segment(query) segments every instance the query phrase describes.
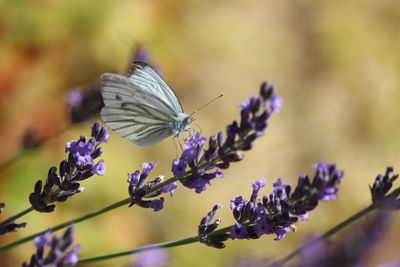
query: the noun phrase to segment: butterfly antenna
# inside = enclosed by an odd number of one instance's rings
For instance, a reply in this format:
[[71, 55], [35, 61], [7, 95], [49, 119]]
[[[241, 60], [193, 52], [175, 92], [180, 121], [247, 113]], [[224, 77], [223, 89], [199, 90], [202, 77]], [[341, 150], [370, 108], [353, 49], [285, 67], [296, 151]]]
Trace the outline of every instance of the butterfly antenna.
[[217, 97], [213, 99], [204, 105], [197, 109], [193, 111], [190, 115], [191, 116], [195, 114], [196, 113], [210, 104], [223, 96], [225, 94], [222, 94]]

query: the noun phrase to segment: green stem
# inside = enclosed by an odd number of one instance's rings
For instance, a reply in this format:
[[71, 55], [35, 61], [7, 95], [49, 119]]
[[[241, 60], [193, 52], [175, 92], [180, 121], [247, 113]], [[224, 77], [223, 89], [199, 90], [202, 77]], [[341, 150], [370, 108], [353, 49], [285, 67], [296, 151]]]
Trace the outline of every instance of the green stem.
[[303, 246], [294, 251], [285, 257], [272, 263], [267, 266], [271, 267], [276, 266], [281, 266], [299, 254], [306, 249], [327, 238], [331, 236], [343, 228], [347, 226], [375, 209], [374, 205], [372, 203], [371, 205], [358, 212], [352, 216], [340, 223], [335, 226], [320, 236], [314, 239]]
[[[195, 237], [191, 237], [183, 239], [155, 244], [144, 246], [129, 250], [121, 252], [107, 254], [88, 258], [85, 258], [78, 261], [78, 265], [83, 264], [90, 263], [103, 260], [124, 256], [150, 250], [154, 250], [162, 248], [174, 247], [188, 244], [198, 242], [198, 236], [193, 236]], [[222, 234], [229, 232], [232, 226], [230, 226], [218, 230], [213, 232], [208, 235], [210, 237], [215, 237]]]
[[97, 256], [82, 259], [78, 261], [78, 265], [81, 264], [91, 263], [94, 262], [113, 258], [123, 256], [134, 254], [138, 253], [143, 251], [154, 250], [162, 248], [174, 247], [188, 244], [198, 242], [198, 236], [193, 236], [195, 237], [191, 237], [179, 240], [159, 243], [146, 246], [144, 246], [129, 250], [115, 253], [108, 254]]
[[[55, 231], [66, 227], [71, 225], [75, 223], [79, 223], [80, 222], [99, 215], [109, 211], [116, 208], [127, 204], [130, 203], [131, 199], [127, 197], [127, 199], [122, 200], [106, 207], [102, 209], [96, 211], [66, 222], [65, 222], [54, 227], [52, 227], [53, 231]], [[21, 239], [10, 243], [0, 247], [0, 252], [4, 251], [21, 244], [29, 241], [40, 235], [44, 234], [47, 230], [44, 230]]]
[[[54, 227], [52, 227], [53, 231], [56, 231], [69, 226], [76, 223], [89, 219], [102, 214], [111, 210], [122, 206], [131, 202], [131, 198], [125, 199], [110, 205], [104, 208], [77, 218], [60, 224]], [[29, 241], [40, 235], [44, 234], [48, 229], [41, 231], [16, 241], [10, 243], [0, 247], [0, 253], [11, 248]], [[165, 181], [150, 189], [146, 195], [149, 195], [164, 186], [177, 180], [182, 179], [190, 172], [188, 171], [179, 177], [173, 177]]]
[[[166, 242], [144, 246], [129, 250], [120, 252], [91, 257], [82, 259], [78, 261], [78, 265], [83, 264], [90, 263], [98, 261], [105, 260], [128, 255], [135, 254], [141, 252], [150, 250], [154, 250], [162, 248], [174, 247], [188, 244], [198, 242], [198, 236], [193, 236], [195, 237], [191, 237], [179, 240]], [[268, 266], [280, 266], [288, 261], [297, 255], [304, 250], [319, 242], [320, 241], [329, 237], [338, 231], [375, 209], [375, 208], [372, 204], [344, 221], [340, 223], [319, 237], [313, 240], [302, 247], [298, 249], [284, 258], [273, 263]], [[210, 238], [229, 232], [232, 226], [230, 226], [218, 230], [211, 233], [209, 235]]]
[[[76, 223], [89, 219], [104, 213], [111, 210], [130, 203], [131, 199], [132, 198], [128, 198], [117, 202], [97, 211], [93, 212], [77, 218], [60, 224], [54, 227], [52, 227], [53, 231], [56, 231], [69, 226]], [[0, 253], [11, 248], [21, 244], [29, 241], [40, 235], [44, 234], [48, 229], [41, 231], [21, 239], [2, 246], [0, 246]], [[148, 197], [152, 193], [158, 190], [166, 185], [171, 183], [185, 178], [191, 171], [187, 171], [178, 177], [173, 177], [162, 182], [151, 188], [144, 197]], [[212, 161], [201, 164], [197, 167], [200, 169], [205, 168], [215, 164], [222, 157], [218, 157]]]
[[1, 227], [15, 221], [16, 220], [21, 217], [30, 212], [34, 210], [34, 208], [32, 207], [30, 207], [17, 214], [13, 216], [12, 216], [0, 223], [0, 227]]

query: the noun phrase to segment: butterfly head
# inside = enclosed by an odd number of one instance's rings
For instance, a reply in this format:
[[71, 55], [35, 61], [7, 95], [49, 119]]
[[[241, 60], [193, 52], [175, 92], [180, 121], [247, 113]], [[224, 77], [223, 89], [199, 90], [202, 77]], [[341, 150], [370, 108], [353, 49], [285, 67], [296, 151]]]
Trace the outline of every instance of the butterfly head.
[[190, 126], [189, 126], [194, 120], [194, 119], [191, 115], [187, 115], [183, 113], [179, 113], [177, 118], [172, 128], [176, 135], [179, 135], [179, 133], [189, 130]]

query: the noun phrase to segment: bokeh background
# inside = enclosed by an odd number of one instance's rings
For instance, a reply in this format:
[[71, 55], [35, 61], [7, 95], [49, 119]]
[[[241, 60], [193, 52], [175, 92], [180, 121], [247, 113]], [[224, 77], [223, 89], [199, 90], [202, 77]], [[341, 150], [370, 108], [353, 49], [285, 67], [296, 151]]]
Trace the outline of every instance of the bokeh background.
[[[399, 103], [400, 97], [400, 2], [392, 0], [338, 1], [238, 1], [177, 1], [122, 1], [100, 0], [94, 1], [64, 0], [19, 1], [0, 0], [0, 161], [4, 162], [20, 151], [21, 138], [28, 129], [33, 127], [41, 137], [68, 126], [69, 114], [65, 99], [68, 90], [77, 87], [87, 88], [105, 72], [124, 72], [137, 46], [141, 44], [147, 47], [154, 63], [160, 67], [167, 82], [172, 86], [188, 113], [222, 93], [224, 97], [195, 115], [204, 135], [215, 133], [239, 117], [239, 104], [248, 96], [257, 94], [261, 82], [266, 80], [275, 85], [284, 102], [281, 113], [272, 117], [265, 137], [257, 140], [254, 149], [248, 152], [244, 161], [233, 165], [225, 173], [225, 178], [215, 180], [210, 188], [201, 194], [180, 187], [173, 199], [167, 197], [165, 209], [157, 213], [135, 207], [123, 207], [78, 225], [75, 238], [82, 246], [81, 257], [124, 250], [151, 243], [179, 239], [196, 234], [199, 221], [217, 202], [226, 205], [219, 213], [223, 227], [232, 224], [228, 201], [238, 194], [248, 198], [251, 192], [251, 182], [265, 176], [268, 186], [263, 193], [270, 193], [274, 181], [281, 176], [285, 183], [295, 184], [300, 173], [313, 173], [311, 165], [320, 161], [333, 162], [346, 172], [337, 200], [322, 204], [310, 214], [309, 221], [297, 224], [298, 233], [291, 233], [282, 241], [274, 241], [272, 235], [256, 240], [237, 240], [227, 243], [227, 248], [219, 250], [196, 244], [169, 249], [172, 266], [230, 266], [239, 260], [280, 258], [301, 245], [308, 236], [319, 234], [368, 205], [370, 201], [369, 188], [377, 174], [385, 171], [386, 165], [399, 169], [400, 129]], [[1, 244], [11, 241], [97, 209], [127, 197], [126, 174], [138, 169], [140, 162], [159, 161], [154, 173], [170, 177], [171, 162], [178, 153], [171, 138], [154, 147], [139, 147], [112, 133], [104, 154], [107, 171], [104, 177], [94, 177], [83, 183], [86, 191], [57, 206], [56, 212], [48, 214], [31, 213], [20, 220], [29, 223], [26, 228], [1, 237]], [[59, 163], [65, 157], [64, 144], [82, 134], [90, 135], [89, 127], [98, 117], [81, 124], [75, 124], [41, 147], [30, 152], [0, 173], [0, 201], [7, 203], [2, 218], [28, 208], [28, 196], [37, 180], [46, 178], [48, 168]], [[374, 252], [366, 255], [366, 266], [374, 266], [379, 263], [399, 259], [399, 216], [395, 216], [393, 224], [382, 236], [382, 241]], [[29, 242], [0, 256], [3, 266], [17, 266], [34, 252], [33, 243]], [[135, 257], [124, 257], [87, 266], [128, 266]]]

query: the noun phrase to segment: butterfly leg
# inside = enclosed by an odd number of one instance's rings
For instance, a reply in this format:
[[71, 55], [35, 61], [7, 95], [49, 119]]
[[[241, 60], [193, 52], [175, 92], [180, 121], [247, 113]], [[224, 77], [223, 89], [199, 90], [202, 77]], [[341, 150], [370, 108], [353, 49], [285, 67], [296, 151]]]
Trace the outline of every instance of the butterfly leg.
[[194, 123], [192, 124], [197, 127], [200, 134], [201, 136], [202, 134], [202, 129], [198, 124]]
[[[177, 145], [178, 147], [177, 143], [178, 141], [178, 143], [180, 147], [182, 152], [183, 152], [183, 147], [179, 139], [179, 137], [175, 136], [174, 135], [173, 140], [175, 146], [176, 156], [175, 154], [175, 159], [178, 159], [178, 149]], [[177, 139], [177, 142], [176, 141]]]

